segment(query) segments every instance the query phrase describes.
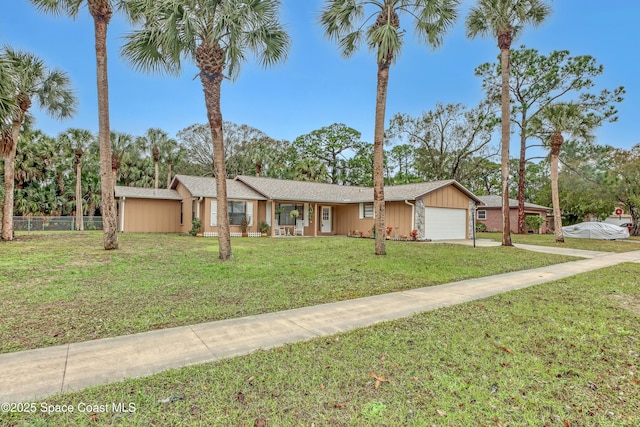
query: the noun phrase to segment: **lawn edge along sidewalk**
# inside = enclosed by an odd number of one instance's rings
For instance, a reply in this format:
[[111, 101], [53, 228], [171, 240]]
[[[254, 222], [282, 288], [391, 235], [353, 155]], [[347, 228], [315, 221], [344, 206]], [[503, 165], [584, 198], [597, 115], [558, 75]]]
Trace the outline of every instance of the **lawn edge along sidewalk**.
[[173, 328], [136, 334], [0, 355], [0, 402], [16, 402], [35, 401], [55, 394], [76, 391], [89, 387], [116, 382], [126, 378], [138, 378], [167, 370], [251, 353], [255, 351], [334, 334], [408, 316], [442, 307], [466, 302], [627, 262], [640, 263], [640, 251], [594, 256], [587, 259], [429, 287], [246, 317]]

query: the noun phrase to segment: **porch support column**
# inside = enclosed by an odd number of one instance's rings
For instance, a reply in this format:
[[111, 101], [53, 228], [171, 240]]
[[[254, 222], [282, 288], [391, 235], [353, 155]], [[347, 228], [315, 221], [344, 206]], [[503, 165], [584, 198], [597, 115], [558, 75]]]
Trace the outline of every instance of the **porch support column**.
[[313, 236], [316, 237], [317, 237], [318, 225], [319, 227], [318, 218], [318, 205], [316, 202], [314, 205], [313, 213], [314, 211], [313, 218], [314, 223], [313, 230]]
[[125, 201], [126, 197], [123, 196], [121, 199], [121, 207], [120, 211], [121, 219], [121, 232], [124, 232], [125, 222]]
[[[271, 237], [275, 237], [275, 202], [274, 200], [270, 200], [271, 206], [271, 219], [270, 224], [271, 222], [271, 227], [270, 231], [271, 233]], [[266, 202], [269, 203], [269, 202], [270, 201]]]

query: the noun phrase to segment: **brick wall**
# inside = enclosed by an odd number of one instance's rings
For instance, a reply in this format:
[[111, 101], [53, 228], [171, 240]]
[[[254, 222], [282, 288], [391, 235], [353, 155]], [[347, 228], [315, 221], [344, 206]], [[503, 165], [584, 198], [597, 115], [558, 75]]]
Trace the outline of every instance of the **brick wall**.
[[[479, 223], [483, 223], [487, 227], [487, 231], [502, 232], [502, 213], [501, 209], [490, 209], [479, 207], [478, 210], [485, 210], [486, 214], [486, 220], [481, 220], [477, 219], [476, 221]], [[510, 211], [510, 228], [513, 234], [517, 232], [518, 218], [518, 213], [517, 209], [513, 208]], [[547, 228], [544, 222], [541, 227], [541, 231], [543, 234], [547, 232]]]

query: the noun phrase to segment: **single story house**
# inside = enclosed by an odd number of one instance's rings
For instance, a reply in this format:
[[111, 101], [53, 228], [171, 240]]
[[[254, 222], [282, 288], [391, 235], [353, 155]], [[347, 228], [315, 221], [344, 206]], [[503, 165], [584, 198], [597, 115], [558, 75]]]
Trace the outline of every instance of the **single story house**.
[[[370, 234], [374, 223], [373, 188], [247, 176], [239, 176], [234, 179], [227, 179], [228, 208], [232, 235], [239, 235], [242, 218], [247, 216], [249, 233], [258, 233], [260, 223], [265, 222], [271, 226], [271, 235], [276, 232], [274, 224], [292, 233], [297, 221], [301, 221], [304, 236], [347, 235], [355, 230]], [[187, 233], [192, 227], [192, 219], [200, 218], [205, 235], [217, 235], [217, 202], [215, 178], [177, 175], [165, 190], [116, 186], [115, 196], [118, 202], [119, 231], [124, 232], [174, 232]], [[408, 235], [415, 228], [420, 239], [463, 239], [471, 237], [472, 213], [481, 200], [454, 180], [446, 180], [385, 187], [385, 217], [387, 226], [393, 227], [391, 235]], [[297, 218], [290, 215], [294, 209], [299, 213]]]
[[[488, 231], [502, 231], [502, 196], [492, 195], [489, 196], [477, 196], [482, 202], [482, 206], [478, 207], [476, 213], [476, 221], [485, 225]], [[544, 221], [539, 230], [529, 230], [535, 233], [546, 234], [548, 229], [552, 229], [553, 225], [552, 209], [547, 207], [531, 203], [525, 202], [524, 208], [525, 216], [538, 216], [542, 217]], [[510, 227], [512, 232], [516, 233], [518, 226], [518, 201], [515, 199], [509, 199], [510, 214]]]
[[616, 225], [619, 225], [633, 223], [633, 220], [631, 214], [625, 211], [625, 205], [619, 202], [616, 206], [613, 212], [603, 221], [609, 223]]

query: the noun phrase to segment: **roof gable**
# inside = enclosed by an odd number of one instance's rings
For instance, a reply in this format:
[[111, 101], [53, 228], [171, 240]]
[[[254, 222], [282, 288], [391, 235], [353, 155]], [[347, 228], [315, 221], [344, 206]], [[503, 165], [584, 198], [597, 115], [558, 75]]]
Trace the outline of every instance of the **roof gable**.
[[451, 179], [452, 180], [445, 180], [426, 182], [408, 184], [393, 186], [385, 186], [385, 200], [390, 201], [413, 200], [437, 190], [451, 185], [476, 202], [481, 203], [480, 199], [455, 180]]

